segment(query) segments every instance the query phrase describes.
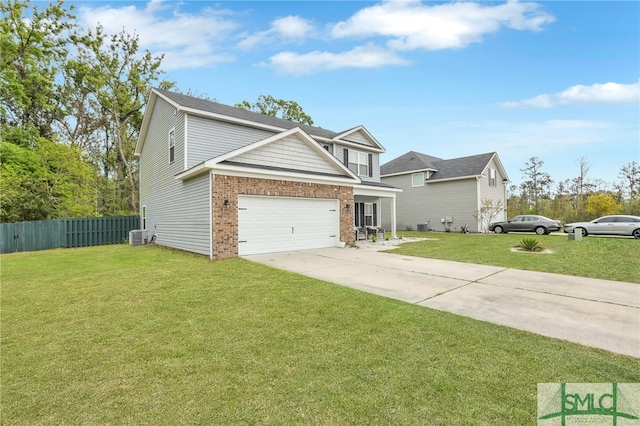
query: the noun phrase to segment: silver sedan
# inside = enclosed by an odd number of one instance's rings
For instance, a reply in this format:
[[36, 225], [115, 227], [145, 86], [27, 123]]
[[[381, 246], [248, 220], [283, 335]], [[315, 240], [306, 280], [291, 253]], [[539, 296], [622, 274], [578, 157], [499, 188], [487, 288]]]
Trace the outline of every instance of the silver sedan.
[[589, 222], [582, 222], [567, 224], [564, 228], [564, 232], [568, 233], [581, 232], [583, 236], [592, 235], [611, 235], [632, 236], [640, 240], [640, 216], [622, 215], [611, 215], [604, 216]]

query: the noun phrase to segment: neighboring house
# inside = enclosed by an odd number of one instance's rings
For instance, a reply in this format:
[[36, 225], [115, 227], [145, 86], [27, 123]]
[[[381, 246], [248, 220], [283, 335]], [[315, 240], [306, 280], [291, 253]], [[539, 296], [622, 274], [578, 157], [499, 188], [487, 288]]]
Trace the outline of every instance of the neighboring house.
[[386, 150], [362, 125], [339, 133], [163, 90], [153, 89], [150, 94], [135, 153], [140, 156], [140, 207], [142, 228], [146, 230], [146, 238], [158, 244], [203, 254], [215, 259], [271, 252], [337, 246], [355, 241], [354, 225], [366, 224], [379, 225], [384, 220], [395, 223], [395, 210], [391, 209], [387, 218], [381, 216], [381, 199], [387, 198], [393, 206], [398, 189], [380, 183], [379, 155]]
[[[483, 206], [502, 206], [495, 213], [493, 221], [506, 219], [506, 188], [509, 180], [496, 152], [451, 159], [447, 160], [411, 151], [381, 166], [381, 181], [394, 187], [400, 188], [404, 191], [397, 195], [396, 205], [398, 229], [414, 229], [423, 228], [427, 223], [436, 230], [458, 231], [462, 225], [467, 224], [471, 232], [484, 232], [489, 220], [483, 220], [477, 213], [481, 211]], [[390, 208], [390, 202], [383, 205], [383, 213]], [[389, 227], [391, 223], [383, 221], [383, 227]]]

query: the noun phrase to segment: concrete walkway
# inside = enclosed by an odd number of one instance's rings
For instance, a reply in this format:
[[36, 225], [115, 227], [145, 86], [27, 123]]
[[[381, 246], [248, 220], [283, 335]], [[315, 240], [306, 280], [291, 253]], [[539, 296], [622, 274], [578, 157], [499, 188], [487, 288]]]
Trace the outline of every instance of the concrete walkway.
[[515, 328], [640, 358], [640, 284], [610, 281], [455, 262], [383, 253], [378, 251], [390, 247], [359, 244], [364, 248], [331, 248], [247, 256], [246, 259], [375, 294]]

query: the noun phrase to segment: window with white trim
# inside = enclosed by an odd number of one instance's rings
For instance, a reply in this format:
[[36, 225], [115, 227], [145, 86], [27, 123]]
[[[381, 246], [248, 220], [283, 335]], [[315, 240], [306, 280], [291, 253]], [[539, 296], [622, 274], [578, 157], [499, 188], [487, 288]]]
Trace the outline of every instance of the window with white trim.
[[141, 208], [141, 211], [142, 225], [141, 229], [146, 230], [146, 207], [144, 204]]
[[373, 203], [365, 203], [364, 206], [364, 220], [365, 226], [374, 226], [374, 224]]
[[175, 158], [175, 129], [171, 129], [169, 133], [169, 138], [168, 136], [169, 142], [169, 162], [170, 164], [174, 162]]
[[420, 173], [413, 173], [412, 176], [412, 187], [419, 187], [424, 186], [425, 177], [423, 172], [418, 172]]
[[494, 187], [498, 186], [497, 185], [496, 176], [496, 171], [497, 170], [489, 168], [491, 169], [488, 169], [489, 173], [489, 186]]
[[369, 155], [370, 154], [349, 149], [348, 152], [348, 168], [359, 176], [370, 176], [369, 169]]

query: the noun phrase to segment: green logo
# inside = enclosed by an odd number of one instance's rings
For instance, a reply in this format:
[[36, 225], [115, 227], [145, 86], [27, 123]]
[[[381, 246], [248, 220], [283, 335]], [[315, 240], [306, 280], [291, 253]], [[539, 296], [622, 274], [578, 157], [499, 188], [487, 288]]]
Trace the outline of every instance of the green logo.
[[559, 425], [563, 426], [576, 425], [611, 425], [615, 426], [640, 425], [638, 412], [640, 411], [640, 383], [538, 383], [538, 425], [543, 426]]

